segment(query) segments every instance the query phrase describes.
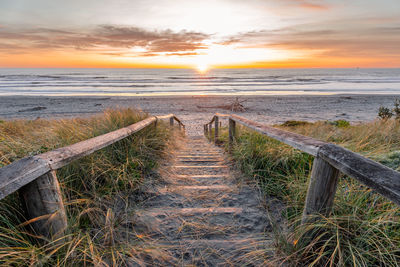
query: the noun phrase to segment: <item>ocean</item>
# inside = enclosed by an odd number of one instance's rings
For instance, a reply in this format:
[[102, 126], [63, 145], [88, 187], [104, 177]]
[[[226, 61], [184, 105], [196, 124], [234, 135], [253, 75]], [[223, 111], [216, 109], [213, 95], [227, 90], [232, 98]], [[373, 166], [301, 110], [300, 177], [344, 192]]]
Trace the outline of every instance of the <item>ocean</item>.
[[115, 95], [120, 96], [147, 95], [297, 95], [352, 94], [400, 94], [400, 69], [263, 69], [212, 69], [205, 73], [200, 73], [195, 70], [187, 69], [76, 69], [72, 68], [64, 69], [57, 68], [47, 69], [14, 69], [0, 68], [0, 95], [32, 95], [55, 96], [94, 96]]

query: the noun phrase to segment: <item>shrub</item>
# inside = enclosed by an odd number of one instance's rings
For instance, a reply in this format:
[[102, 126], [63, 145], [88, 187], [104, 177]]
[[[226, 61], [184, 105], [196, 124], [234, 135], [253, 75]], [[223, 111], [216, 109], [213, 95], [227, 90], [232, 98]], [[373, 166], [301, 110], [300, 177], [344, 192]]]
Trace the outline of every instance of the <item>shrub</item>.
[[393, 112], [395, 116], [396, 119], [400, 119], [400, 100], [396, 98], [394, 102], [394, 107]]
[[289, 127], [293, 127], [297, 126], [308, 125], [312, 123], [305, 121], [304, 121], [288, 120], [290, 121], [285, 121], [281, 126]]
[[341, 127], [346, 127], [350, 126], [350, 122], [345, 120], [337, 120], [332, 123], [335, 126], [340, 128]]
[[389, 110], [391, 109], [382, 106], [380, 108], [379, 106], [378, 117], [384, 120], [390, 119], [393, 115], [393, 113]]

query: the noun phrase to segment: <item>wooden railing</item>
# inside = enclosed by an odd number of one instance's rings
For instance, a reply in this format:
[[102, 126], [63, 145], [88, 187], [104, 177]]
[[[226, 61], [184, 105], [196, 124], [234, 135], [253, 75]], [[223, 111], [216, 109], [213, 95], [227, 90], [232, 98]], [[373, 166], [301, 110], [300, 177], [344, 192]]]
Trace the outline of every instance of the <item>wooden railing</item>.
[[227, 117], [229, 120], [229, 145], [231, 147], [235, 140], [236, 132], [236, 122], [269, 137], [280, 141], [309, 154], [314, 155], [314, 159], [302, 220], [303, 223], [316, 218], [316, 215], [328, 216], [332, 208], [338, 180], [339, 174], [342, 173], [356, 179], [362, 183], [398, 205], [400, 205], [400, 173], [383, 165], [337, 145], [321, 141], [298, 134], [279, 129], [255, 122], [236, 115], [226, 115], [217, 113], [210, 122], [204, 125], [204, 134], [211, 139], [212, 126], [214, 121], [214, 139], [216, 143], [219, 135], [219, 117]]
[[129, 126], [86, 140], [71, 145], [33, 156], [24, 158], [8, 165], [0, 169], [0, 200], [18, 190], [26, 208], [26, 218], [33, 221], [32, 225], [36, 233], [52, 239], [61, 237], [67, 226], [67, 220], [59, 185], [56, 175], [56, 170], [76, 160], [108, 146], [133, 134], [153, 124], [157, 125], [157, 121], [161, 119], [169, 119], [171, 127], [176, 120], [180, 129], [184, 128], [182, 122], [172, 114], [163, 116], [152, 116]]

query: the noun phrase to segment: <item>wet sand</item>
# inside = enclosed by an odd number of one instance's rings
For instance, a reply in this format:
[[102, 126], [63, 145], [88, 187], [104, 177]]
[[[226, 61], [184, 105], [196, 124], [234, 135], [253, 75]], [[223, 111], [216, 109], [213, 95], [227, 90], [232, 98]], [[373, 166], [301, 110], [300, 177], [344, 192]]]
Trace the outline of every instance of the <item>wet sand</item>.
[[[212, 117], [215, 112], [224, 113], [231, 112], [219, 107], [232, 103], [237, 96], [185, 96], [145, 97], [141, 96], [133, 97], [120, 97], [116, 96], [108, 97], [68, 97], [64, 96], [58, 97], [36, 96], [1, 96], [0, 101], [0, 119], [6, 119], [25, 118], [29, 119], [44, 118], [56, 118], [86, 116], [98, 113], [107, 108], [126, 107], [140, 109], [154, 115], [173, 113], [180, 117], [187, 126], [189, 133], [194, 134], [201, 133], [203, 124]], [[369, 121], [376, 118], [379, 106], [393, 107], [394, 99], [399, 96], [391, 95], [343, 95], [321, 96], [243, 96], [239, 97], [247, 111], [235, 113], [244, 117], [269, 124], [279, 123], [289, 120], [304, 120], [309, 121], [345, 119], [354, 122]]]

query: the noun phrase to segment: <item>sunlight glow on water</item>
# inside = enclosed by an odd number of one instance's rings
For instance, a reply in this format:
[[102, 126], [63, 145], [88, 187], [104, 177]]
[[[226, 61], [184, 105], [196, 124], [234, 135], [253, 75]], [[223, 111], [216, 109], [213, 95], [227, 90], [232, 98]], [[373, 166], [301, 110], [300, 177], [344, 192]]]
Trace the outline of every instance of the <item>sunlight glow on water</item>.
[[199, 65], [198, 70], [184, 69], [0, 69], [0, 95], [90, 95], [98, 96], [109, 95], [123, 96], [150, 95], [303, 95], [360, 94], [400, 94], [400, 69], [208, 69], [207, 65]]

